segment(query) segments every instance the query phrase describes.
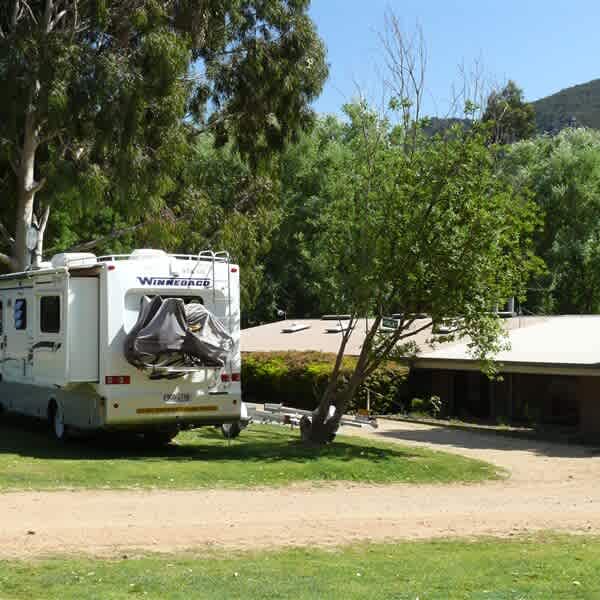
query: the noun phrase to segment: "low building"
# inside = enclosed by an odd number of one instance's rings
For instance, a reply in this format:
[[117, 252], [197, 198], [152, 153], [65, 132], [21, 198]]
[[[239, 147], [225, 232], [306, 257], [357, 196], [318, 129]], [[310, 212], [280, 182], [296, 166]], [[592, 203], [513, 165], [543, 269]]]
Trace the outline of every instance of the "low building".
[[[491, 382], [480, 370], [480, 363], [471, 356], [467, 341], [436, 343], [430, 328], [414, 338], [421, 352], [411, 361], [410, 394], [418, 397], [439, 396], [448, 415], [515, 422], [553, 423], [578, 426], [584, 435], [600, 437], [600, 316], [554, 316], [549, 317], [511, 317], [503, 320], [510, 348], [496, 356], [499, 378]], [[343, 321], [310, 319], [294, 321], [283, 321], [242, 330], [242, 350], [247, 351], [304, 351], [337, 352], [340, 340], [339, 325], [344, 325]], [[346, 349], [347, 355], [359, 355], [367, 325], [359, 320]], [[426, 321], [418, 321], [412, 326], [417, 328]]]

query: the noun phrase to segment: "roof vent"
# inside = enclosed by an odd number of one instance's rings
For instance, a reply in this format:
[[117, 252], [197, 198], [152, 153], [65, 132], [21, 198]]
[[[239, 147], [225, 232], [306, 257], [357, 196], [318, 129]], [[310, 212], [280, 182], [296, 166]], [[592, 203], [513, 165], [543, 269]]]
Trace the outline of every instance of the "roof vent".
[[341, 333], [348, 330], [350, 326], [350, 325], [349, 321], [343, 322], [339, 321], [337, 324], [329, 326], [325, 330], [326, 333]]
[[344, 320], [348, 321], [352, 318], [350, 314], [339, 314], [341, 315], [333, 314], [326, 314], [321, 317], [321, 320]]
[[302, 323], [297, 323], [293, 322], [290, 326], [285, 327], [282, 329], [282, 333], [294, 333], [300, 331], [305, 330], [310, 328], [310, 324]]
[[150, 259], [163, 258], [167, 256], [167, 254], [165, 251], [156, 249], [136, 249], [131, 253], [130, 258], [133, 260], [146, 260]]
[[72, 267], [84, 267], [93, 265], [97, 263], [97, 259], [95, 255], [91, 253], [60, 253], [53, 256], [51, 260], [51, 268]]

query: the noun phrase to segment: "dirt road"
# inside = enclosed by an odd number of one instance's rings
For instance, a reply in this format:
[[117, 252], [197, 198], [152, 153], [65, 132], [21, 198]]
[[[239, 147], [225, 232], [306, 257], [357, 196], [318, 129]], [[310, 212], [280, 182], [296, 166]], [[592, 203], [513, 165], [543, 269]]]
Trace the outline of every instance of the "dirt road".
[[312, 544], [325, 545], [364, 540], [376, 541], [447, 536], [504, 535], [547, 529], [563, 531], [600, 533], [600, 455], [581, 447], [518, 440], [405, 423], [384, 422], [374, 435], [378, 438], [439, 449], [489, 461], [511, 472], [507, 480], [475, 485], [377, 486], [352, 485], [314, 486], [303, 485], [283, 489], [171, 491], [76, 491], [12, 493], [0, 494], [0, 557], [27, 556], [84, 552], [99, 555], [117, 555], [140, 551], [169, 551], [210, 546], [242, 549]]

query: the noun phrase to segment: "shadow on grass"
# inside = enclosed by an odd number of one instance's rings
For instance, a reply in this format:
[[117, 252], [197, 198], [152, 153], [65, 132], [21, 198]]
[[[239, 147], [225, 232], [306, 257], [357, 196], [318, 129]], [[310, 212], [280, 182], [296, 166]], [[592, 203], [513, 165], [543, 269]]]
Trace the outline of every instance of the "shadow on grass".
[[274, 426], [268, 427], [256, 425], [242, 432], [239, 438], [228, 442], [215, 427], [207, 427], [180, 434], [174, 443], [158, 448], [150, 448], [140, 436], [107, 434], [64, 442], [58, 442], [51, 437], [45, 424], [37, 421], [13, 416], [2, 415], [0, 422], [0, 456], [10, 454], [39, 459], [70, 460], [112, 460], [116, 459], [131, 460], [192, 461], [197, 460], [214, 461], [276, 462], [281, 461], [304, 462], [326, 458], [338, 461], [366, 460], [379, 463], [395, 459], [406, 459], [422, 456], [410, 449], [373, 446], [358, 438], [353, 442], [337, 441], [330, 445], [317, 448], [304, 445], [299, 439], [297, 430], [291, 431]]

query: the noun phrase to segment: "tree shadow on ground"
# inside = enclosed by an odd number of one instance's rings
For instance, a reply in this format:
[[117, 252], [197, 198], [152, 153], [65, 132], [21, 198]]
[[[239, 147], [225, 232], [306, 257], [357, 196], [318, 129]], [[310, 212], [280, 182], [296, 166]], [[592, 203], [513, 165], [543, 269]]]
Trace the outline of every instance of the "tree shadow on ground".
[[283, 428], [279, 431], [274, 427], [252, 426], [251, 431], [243, 431], [238, 439], [229, 441], [224, 438], [220, 430], [213, 427], [206, 427], [181, 434], [174, 442], [163, 447], [149, 447], [142, 437], [129, 434], [99, 434], [89, 437], [62, 442], [52, 439], [45, 424], [25, 418], [3, 415], [0, 424], [0, 455], [11, 454], [39, 459], [62, 460], [93, 460], [196, 461], [238, 461], [267, 463], [280, 461], [305, 462], [326, 458], [338, 461], [367, 460], [374, 463], [398, 459], [418, 458], [422, 455], [409, 448], [384, 448], [371, 444], [363, 438], [350, 441], [338, 441], [323, 447], [313, 447], [303, 444], [299, 439], [299, 434]]
[[565, 441], [561, 442], [511, 436], [504, 433], [487, 433], [441, 426], [428, 426], [421, 428], [416, 428], [411, 424], [399, 421], [392, 424], [388, 420], [385, 430], [379, 430], [375, 436], [383, 440], [399, 440], [409, 443], [425, 443], [437, 446], [442, 450], [453, 448], [460, 449], [518, 451], [528, 451], [542, 456], [564, 458], [587, 458], [600, 454], [600, 444], [593, 444], [583, 445], [578, 442], [569, 443]]

